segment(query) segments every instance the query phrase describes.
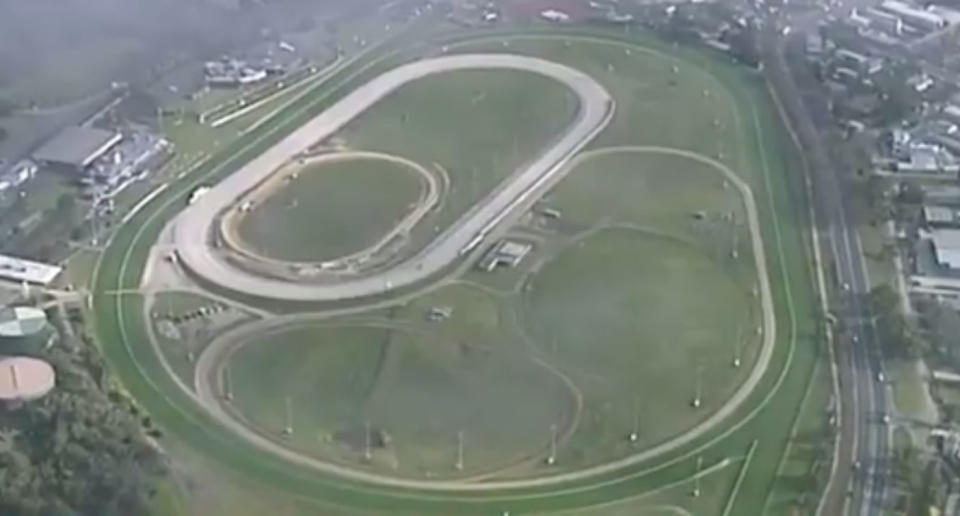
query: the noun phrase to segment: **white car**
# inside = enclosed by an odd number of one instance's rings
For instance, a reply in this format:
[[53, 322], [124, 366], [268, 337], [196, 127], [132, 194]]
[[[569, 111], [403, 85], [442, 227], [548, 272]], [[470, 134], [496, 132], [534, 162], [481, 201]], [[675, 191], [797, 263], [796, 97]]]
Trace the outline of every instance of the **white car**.
[[878, 372], [877, 375], [877, 380], [879, 383], [883, 383], [885, 380], [885, 376], [883, 372]]

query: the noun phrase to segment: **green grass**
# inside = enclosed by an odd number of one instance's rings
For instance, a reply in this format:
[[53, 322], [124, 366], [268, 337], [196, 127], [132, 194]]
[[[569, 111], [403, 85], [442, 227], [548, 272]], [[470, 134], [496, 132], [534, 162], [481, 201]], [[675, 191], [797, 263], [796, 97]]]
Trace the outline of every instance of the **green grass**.
[[[564, 455], [572, 455], [572, 465], [592, 464], [626, 453], [630, 448], [623, 438], [632, 430], [635, 414], [640, 413], [640, 447], [664, 441], [705, 418], [726, 401], [753, 363], [758, 341], [746, 328], [754, 328], [746, 292], [702, 251], [686, 243], [626, 229], [609, 229], [591, 236], [544, 267], [533, 280], [525, 301], [525, 321], [548, 360], [567, 373], [583, 392], [586, 407], [579, 428]], [[697, 369], [701, 368], [702, 407], [697, 411], [690, 405], [697, 392]], [[742, 346], [743, 366], [737, 370], [730, 363]], [[745, 345], [738, 344], [737, 327], [743, 328]]]
[[[161, 324], [168, 326], [172, 319], [180, 318], [204, 308], [222, 307], [222, 304], [204, 296], [181, 292], [165, 292], [156, 295], [151, 308], [151, 322], [158, 347], [165, 361], [184, 384], [192, 388], [194, 383], [194, 362], [213, 337], [238, 323], [251, 319], [248, 314], [229, 309], [216, 315], [192, 318], [175, 323], [178, 338], [172, 338], [161, 331]], [[212, 318], [216, 318], [216, 324]]]
[[88, 249], [80, 249], [70, 256], [65, 265], [64, 275], [60, 280], [62, 283], [72, 285], [74, 289], [79, 289], [86, 288], [92, 278], [93, 272], [100, 257], [100, 252]]
[[259, 253], [272, 258], [295, 261], [317, 261], [333, 259], [361, 251], [377, 243], [412, 209], [425, 185], [418, 174], [402, 164], [385, 160], [360, 158], [309, 165], [299, 171], [299, 176], [256, 204], [252, 210], [243, 216], [237, 228], [238, 236]]
[[[294, 434], [287, 438], [290, 445], [307, 452], [361, 467], [362, 450], [355, 440], [350, 446], [333, 438], [338, 432], [349, 431], [356, 437], [365, 422], [390, 434], [391, 445], [375, 452], [369, 467], [402, 476], [459, 476], [480, 473], [507, 466], [527, 456], [540, 454], [547, 444], [550, 424], [562, 425], [570, 417], [571, 395], [561, 381], [550, 371], [532, 362], [496, 303], [484, 293], [466, 286], [447, 287], [396, 311], [390, 319], [374, 319], [365, 326], [358, 322], [331, 322], [278, 330], [253, 338], [235, 354], [230, 364], [236, 405], [242, 415], [270, 435], [278, 436], [286, 423], [285, 400], [289, 395], [294, 413]], [[455, 306], [454, 316], [448, 321], [432, 323], [424, 320], [431, 306]], [[464, 432], [464, 472], [454, 469], [458, 432]]]
[[868, 224], [861, 224], [857, 229], [862, 247], [869, 278], [872, 286], [888, 285], [896, 289], [896, 274], [892, 256], [886, 247], [894, 244], [889, 236], [885, 225], [875, 226]]
[[343, 139], [348, 147], [355, 150], [371, 150], [400, 155], [429, 168], [438, 163], [449, 175], [450, 187], [441, 205], [411, 232], [413, 247], [421, 247], [435, 236], [437, 228], [443, 229], [455, 221], [520, 166], [537, 154], [572, 121], [578, 103], [571, 91], [556, 81], [530, 72], [510, 70], [464, 70], [444, 73], [407, 83], [347, 125], [336, 137]]
[[[807, 256], [802, 233], [805, 225], [801, 178], [788, 175], [790, 152], [775, 114], [767, 103], [763, 84], [707, 53], [671, 48], [643, 34], [631, 36], [636, 43], [673, 53], [681, 63], [702, 66], [722, 81], [738, 107], [741, 136], [738, 144], [751, 167], [743, 171], [756, 190], [770, 263], [778, 321], [778, 343], [769, 372], [742, 409], [714, 433], [652, 461], [564, 486], [493, 493], [480, 497], [469, 495], [433, 495], [368, 488], [330, 479], [255, 450], [233, 435], [223, 432], [176, 388], [159, 365], [143, 334], [139, 296], [112, 296], [104, 292], [136, 285], [149, 247], [165, 220], [182, 206], [183, 198], [197, 183], [228, 171], [260, 152], [280, 134], [254, 140], [273, 128], [292, 129], [310, 114], [295, 114], [293, 107], [272, 123], [220, 153], [216, 160], [166, 192], [119, 230], [101, 262], [96, 283], [97, 331], [106, 353], [129, 390], [169, 432], [217, 460], [224, 468], [282, 490], [280, 497], [300, 497], [305, 505], [314, 500], [360, 507], [372, 512], [399, 514], [488, 514], [502, 511], [556, 513], [559, 509], [589, 506], [642, 493], [689, 476], [696, 456], [703, 456], [706, 464], [732, 454], [740, 454], [759, 436], [753, 459], [743, 476], [729, 514], [760, 514], [780, 461], [796, 413], [817, 354]], [[581, 32], [618, 38], [599, 29]], [[326, 101], [318, 96], [313, 110], [319, 110]], [[579, 29], [569, 29], [559, 37], [569, 37]], [[346, 73], [360, 65], [346, 65]], [[336, 89], [339, 78], [328, 87]]]
[[929, 394], [927, 379], [923, 377], [921, 372], [925, 370], [923, 365], [911, 360], [892, 360], [887, 362], [887, 366], [892, 386], [894, 405], [898, 411], [908, 417], [918, 419], [935, 425], [938, 421], [937, 410]]
[[806, 400], [795, 420], [794, 434], [791, 438], [787, 455], [783, 457], [782, 466], [775, 480], [766, 508], [765, 514], [778, 514], [791, 515], [799, 511], [804, 513], [814, 511], [819, 499], [817, 495], [831, 469], [834, 431], [830, 426], [826, 408], [833, 393], [829, 365], [825, 361], [820, 364], [811, 380]]

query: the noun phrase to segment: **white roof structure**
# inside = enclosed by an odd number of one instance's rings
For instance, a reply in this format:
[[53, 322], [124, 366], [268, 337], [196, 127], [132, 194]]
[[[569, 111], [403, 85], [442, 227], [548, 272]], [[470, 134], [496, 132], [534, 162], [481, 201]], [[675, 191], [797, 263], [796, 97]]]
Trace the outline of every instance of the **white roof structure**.
[[16, 307], [10, 307], [0, 310], [0, 337], [23, 337], [37, 333], [45, 327], [47, 322], [47, 318], [45, 312], [37, 308], [25, 306], [20, 306]]
[[49, 284], [62, 271], [62, 267], [0, 254], [0, 278], [43, 285]]
[[939, 229], [931, 232], [936, 262], [942, 266], [954, 269], [960, 269], [960, 229]]
[[565, 22], [570, 20], [570, 16], [566, 13], [555, 9], [548, 9], [540, 12], [540, 16], [544, 19], [549, 21], [560, 22]]
[[26, 357], [8, 357], [0, 359], [0, 401], [13, 402], [20, 402], [33, 400], [42, 397], [51, 391], [55, 385], [55, 372], [50, 364], [42, 360]]
[[906, 22], [914, 25], [919, 24], [924, 28], [933, 29], [943, 27], [946, 23], [942, 17], [936, 14], [898, 0], [886, 0], [880, 4], [880, 9], [884, 10], [902, 18]]

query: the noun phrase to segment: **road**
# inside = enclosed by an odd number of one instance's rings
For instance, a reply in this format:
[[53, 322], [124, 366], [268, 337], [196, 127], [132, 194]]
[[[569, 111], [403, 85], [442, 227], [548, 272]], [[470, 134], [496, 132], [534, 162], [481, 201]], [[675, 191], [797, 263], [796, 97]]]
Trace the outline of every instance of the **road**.
[[[597, 81], [578, 70], [539, 58], [504, 54], [463, 54], [422, 60], [394, 68], [361, 86], [215, 186], [177, 217], [174, 227], [174, 243], [179, 260], [185, 266], [208, 281], [236, 292], [266, 298], [305, 301], [327, 301], [358, 298], [379, 294], [427, 279], [455, 261], [466, 247], [477, 246], [484, 237], [517, 206], [542, 195], [551, 182], [566, 170], [563, 165], [597, 135], [611, 119], [615, 108], [612, 97]], [[251, 274], [231, 265], [219, 257], [209, 242], [217, 216], [237, 199], [271, 174], [288, 160], [337, 131], [377, 102], [405, 84], [433, 74], [466, 69], [510, 69], [534, 72], [564, 83], [578, 96], [580, 104], [575, 122], [533, 161], [514, 174], [414, 257], [380, 273], [328, 284], [295, 283]]]
[[[881, 420], [887, 412], [888, 398], [886, 387], [877, 382], [877, 374], [882, 367], [876, 333], [871, 321], [867, 300], [870, 284], [864, 263], [859, 238], [844, 201], [849, 186], [843, 182], [841, 173], [830, 157], [822, 140], [823, 134], [812, 120], [832, 120], [824, 103], [805, 101], [786, 62], [783, 42], [770, 27], [765, 33], [761, 46], [764, 50], [764, 62], [771, 85], [782, 103], [790, 123], [808, 160], [821, 238], [827, 242], [843, 304], [841, 315], [849, 332], [840, 338], [850, 340], [839, 345], [841, 397], [838, 401], [844, 408], [840, 422], [839, 466], [825, 494], [825, 502], [821, 509], [822, 514], [841, 514], [846, 505], [845, 498], [848, 485], [858, 494], [853, 497], [853, 514], [870, 515], [882, 513], [887, 489], [885, 467], [890, 445], [888, 430]], [[814, 29], [819, 16], [806, 16], [795, 20], [794, 29], [799, 33]], [[846, 12], [857, 5], [848, 3], [840, 8]], [[853, 463], [859, 463], [860, 467], [854, 472]]]

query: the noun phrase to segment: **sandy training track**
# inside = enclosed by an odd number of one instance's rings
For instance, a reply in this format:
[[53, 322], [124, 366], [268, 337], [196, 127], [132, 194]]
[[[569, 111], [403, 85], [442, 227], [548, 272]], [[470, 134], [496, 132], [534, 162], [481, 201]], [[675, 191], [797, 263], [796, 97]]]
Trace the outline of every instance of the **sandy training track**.
[[[266, 298], [302, 301], [329, 301], [358, 298], [379, 294], [424, 280], [453, 262], [464, 252], [477, 247], [489, 233], [516, 208], [539, 196], [568, 169], [564, 165], [606, 126], [614, 112], [614, 100], [596, 80], [578, 70], [543, 59], [510, 54], [464, 54], [421, 60], [392, 69], [361, 86], [218, 184], [179, 215], [174, 224], [174, 246], [182, 264], [206, 280], [235, 292]], [[366, 110], [403, 85], [430, 75], [451, 71], [469, 69], [511, 69], [536, 73], [552, 78], [568, 86], [579, 98], [578, 114], [573, 124], [527, 165], [513, 174], [417, 255], [378, 274], [327, 284], [296, 283], [252, 274], [234, 266], [219, 257], [208, 241], [220, 213], [294, 157], [316, 143], [332, 135]]]

